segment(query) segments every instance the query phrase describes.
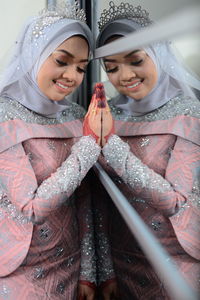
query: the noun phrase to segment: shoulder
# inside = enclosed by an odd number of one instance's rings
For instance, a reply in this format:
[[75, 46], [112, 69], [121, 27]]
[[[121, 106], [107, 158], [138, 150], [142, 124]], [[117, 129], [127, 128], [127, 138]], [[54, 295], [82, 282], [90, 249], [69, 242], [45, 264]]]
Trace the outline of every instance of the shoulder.
[[6, 121], [18, 119], [23, 121], [26, 123], [40, 124], [41, 125], [56, 124], [63, 123], [83, 118], [85, 114], [85, 110], [79, 105], [73, 102], [71, 102], [67, 108], [63, 111], [59, 113], [58, 117], [54, 118], [48, 118], [31, 111], [19, 103], [20, 102], [9, 100], [11, 99], [0, 98], [0, 122], [6, 122]]
[[185, 116], [192, 117], [198, 119], [200, 119], [200, 102], [198, 99], [189, 97], [185, 97], [184, 95], [180, 95], [178, 96], [173, 98], [169, 100], [166, 104], [159, 108], [144, 115], [140, 116], [134, 116], [125, 114], [122, 109], [118, 108], [114, 105], [118, 101], [119, 97], [111, 98], [113, 99], [109, 100], [109, 105], [114, 118], [117, 120], [119, 120], [131, 122], [150, 122], [162, 120], [169, 120], [175, 118], [179, 116]]

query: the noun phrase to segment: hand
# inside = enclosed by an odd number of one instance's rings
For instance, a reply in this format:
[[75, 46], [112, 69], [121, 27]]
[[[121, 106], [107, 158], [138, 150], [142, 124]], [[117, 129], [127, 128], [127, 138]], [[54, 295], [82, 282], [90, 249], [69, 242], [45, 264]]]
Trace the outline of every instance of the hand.
[[[101, 127], [101, 146], [104, 146], [107, 142], [109, 138], [113, 133], [114, 135], [114, 123], [112, 115], [110, 111], [110, 109], [106, 98], [104, 94], [104, 98], [105, 99], [101, 100], [104, 104], [104, 108], [102, 110]], [[102, 87], [103, 89], [103, 86]]]
[[106, 99], [103, 85], [100, 83], [96, 83], [94, 91], [93, 96], [83, 123], [83, 131], [84, 135], [91, 135], [95, 138], [97, 143], [101, 146], [104, 146], [108, 139], [114, 132], [114, 122]]
[[96, 84], [94, 91], [88, 110], [88, 111], [84, 119], [83, 126], [83, 134], [86, 135], [91, 135], [95, 138], [96, 142], [100, 145], [101, 141], [101, 108], [98, 107], [98, 103], [97, 92], [98, 88]]
[[78, 287], [78, 289], [77, 300], [95, 300], [95, 294], [96, 286], [92, 283], [84, 281], [80, 281]]
[[104, 300], [116, 300], [120, 299], [119, 293], [116, 280], [114, 279], [110, 280], [109, 280], [101, 285], [101, 289], [103, 297]]

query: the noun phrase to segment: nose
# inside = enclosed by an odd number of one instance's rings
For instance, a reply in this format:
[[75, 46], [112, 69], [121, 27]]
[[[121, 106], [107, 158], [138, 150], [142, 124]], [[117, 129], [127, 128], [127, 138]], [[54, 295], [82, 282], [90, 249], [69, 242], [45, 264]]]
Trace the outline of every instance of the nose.
[[72, 65], [70, 66], [66, 66], [68, 67], [63, 70], [63, 75], [62, 73], [63, 78], [64, 78], [71, 82], [76, 82], [78, 73], [76, 69], [76, 66]]
[[125, 64], [121, 64], [120, 67], [120, 79], [122, 82], [125, 81], [130, 81], [137, 76], [136, 75], [136, 74], [132, 66]]

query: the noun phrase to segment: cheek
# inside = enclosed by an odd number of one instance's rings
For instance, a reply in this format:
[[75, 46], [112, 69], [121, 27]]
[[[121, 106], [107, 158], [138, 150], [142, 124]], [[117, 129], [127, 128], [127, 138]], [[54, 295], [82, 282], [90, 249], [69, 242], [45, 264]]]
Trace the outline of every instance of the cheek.
[[36, 78], [38, 86], [40, 87], [45, 85], [46, 80], [47, 82], [48, 73], [49, 75], [48, 69], [44, 66], [42, 66], [39, 71]]
[[79, 86], [83, 81], [85, 74], [83, 73], [84, 74], [79, 74], [77, 82]]
[[152, 84], [155, 86], [157, 82], [158, 78], [158, 75], [156, 71], [154, 69], [154, 72], [152, 72], [152, 78], [151, 76], [152, 80]]
[[115, 74], [107, 73], [107, 76], [109, 80], [114, 86], [118, 85], [118, 78], [117, 74]]

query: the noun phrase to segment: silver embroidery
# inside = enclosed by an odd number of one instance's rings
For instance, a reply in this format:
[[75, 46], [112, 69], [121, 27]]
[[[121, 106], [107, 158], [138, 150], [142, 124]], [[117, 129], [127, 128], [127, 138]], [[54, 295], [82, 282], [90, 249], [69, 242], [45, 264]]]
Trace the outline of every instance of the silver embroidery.
[[[6, 215], [7, 217], [12, 219], [16, 221], [21, 224], [26, 224], [31, 221], [23, 215], [23, 214], [19, 212], [15, 206], [11, 203], [5, 194], [4, 195], [2, 191], [0, 191], [1, 196], [0, 197], [0, 208], [1, 208], [7, 213]], [[5, 218], [5, 215], [4, 216]]]
[[96, 259], [94, 241], [94, 233], [93, 218], [92, 213], [90, 208], [88, 208], [88, 205], [84, 205], [83, 209], [83, 213], [85, 217], [85, 226], [86, 232], [85, 232], [81, 242], [81, 266], [80, 275], [82, 279], [87, 280], [91, 282], [96, 282]]
[[47, 142], [48, 148], [53, 151], [56, 151], [55, 142], [51, 140]]
[[55, 254], [54, 255], [55, 257], [59, 257], [63, 256], [64, 252], [64, 248], [62, 247], [57, 247], [55, 250]]
[[108, 142], [104, 147], [102, 151], [106, 159], [107, 163], [113, 167], [117, 173], [117, 174], [121, 176], [122, 175], [125, 168], [127, 157], [128, 154], [130, 149], [129, 145], [121, 140], [118, 136], [114, 135], [108, 140]]
[[98, 250], [99, 254], [98, 259], [98, 279], [99, 283], [103, 282], [111, 278], [113, 278], [112, 277], [114, 273], [113, 264], [110, 258], [111, 257], [110, 252], [110, 247], [108, 238], [107, 238], [103, 232], [99, 233], [97, 233], [96, 237], [98, 241]]
[[151, 224], [154, 231], [158, 231], [161, 230], [161, 222], [159, 221], [152, 221], [152, 223]]
[[47, 199], [49, 199], [58, 194], [65, 193], [70, 196], [76, 188], [81, 182], [81, 181], [88, 171], [96, 161], [99, 155], [100, 151], [100, 147], [96, 143], [94, 139], [89, 136], [83, 136], [77, 143], [73, 145], [71, 155], [63, 163], [52, 176], [44, 181], [39, 187], [37, 191], [37, 197]]
[[39, 237], [43, 240], [44, 240], [48, 239], [51, 234], [51, 232], [49, 228], [45, 227], [43, 229], [42, 227], [39, 231]]
[[1, 299], [9, 299], [10, 297], [11, 290], [10, 289], [7, 285], [3, 284], [0, 286], [0, 293]]
[[64, 262], [64, 266], [68, 268], [69, 268], [73, 265], [74, 261], [74, 258], [72, 257], [68, 259]]
[[33, 159], [33, 153], [29, 152], [28, 151], [27, 155], [29, 159], [29, 161], [32, 161]]
[[60, 282], [57, 286], [56, 288], [56, 292], [60, 294], [64, 294], [66, 286], [66, 283], [65, 282]]
[[150, 169], [145, 165], [135, 156], [131, 153], [129, 149], [130, 149], [128, 145], [121, 140], [117, 135], [113, 135], [109, 140], [107, 144], [103, 149], [103, 153], [107, 161], [115, 170], [118, 174], [118, 170], [120, 170], [121, 174], [123, 180], [133, 188], [145, 188], [153, 190], [156, 190], [160, 192], [164, 192], [172, 190], [170, 184], [161, 176]]
[[199, 181], [195, 181], [197, 182], [194, 182], [192, 189], [192, 191], [190, 195], [190, 201], [192, 201], [193, 205], [194, 205], [200, 208], [200, 183]]
[[197, 99], [193, 99], [189, 97], [185, 97], [181, 95], [178, 96], [172, 99], [163, 106], [153, 111], [142, 116], [133, 116], [125, 114], [122, 109], [118, 108], [112, 104], [112, 99], [108, 102], [111, 109], [111, 111], [115, 119], [118, 120], [140, 122], [150, 122], [160, 120], [167, 120], [175, 117], [181, 115], [190, 116], [200, 118], [200, 104], [198, 100]]
[[0, 122], [2, 122], [10, 120], [19, 119], [24, 121], [28, 123], [34, 123], [43, 125], [64, 123], [75, 120], [76, 119], [80, 119], [84, 117], [85, 112], [83, 108], [77, 104], [73, 102], [70, 103], [69, 107], [62, 112], [58, 113], [58, 114], [57, 118], [48, 118], [44, 116], [38, 114], [28, 109], [20, 104], [19, 102], [10, 100], [9, 98], [3, 99], [1, 97], [0, 102]]
[[81, 263], [81, 270], [80, 275], [81, 273], [82, 278], [91, 282], [95, 282], [96, 280], [96, 265], [95, 252], [93, 236], [93, 232], [91, 233], [87, 233], [84, 237], [81, 244], [81, 251], [83, 258], [82, 256]]
[[103, 231], [103, 218], [101, 212], [97, 209], [95, 209], [95, 216], [96, 224], [95, 237], [97, 256], [97, 270], [98, 270], [97, 274], [97, 278], [98, 284], [114, 277], [114, 271], [111, 253], [109, 240], [108, 239]]
[[140, 141], [140, 145], [141, 147], [145, 147], [145, 146], [149, 145], [150, 141], [150, 139], [146, 137], [144, 139], [143, 137]]
[[40, 279], [45, 277], [45, 272], [44, 268], [40, 267], [36, 267], [34, 270], [33, 274], [33, 278], [36, 279]]

